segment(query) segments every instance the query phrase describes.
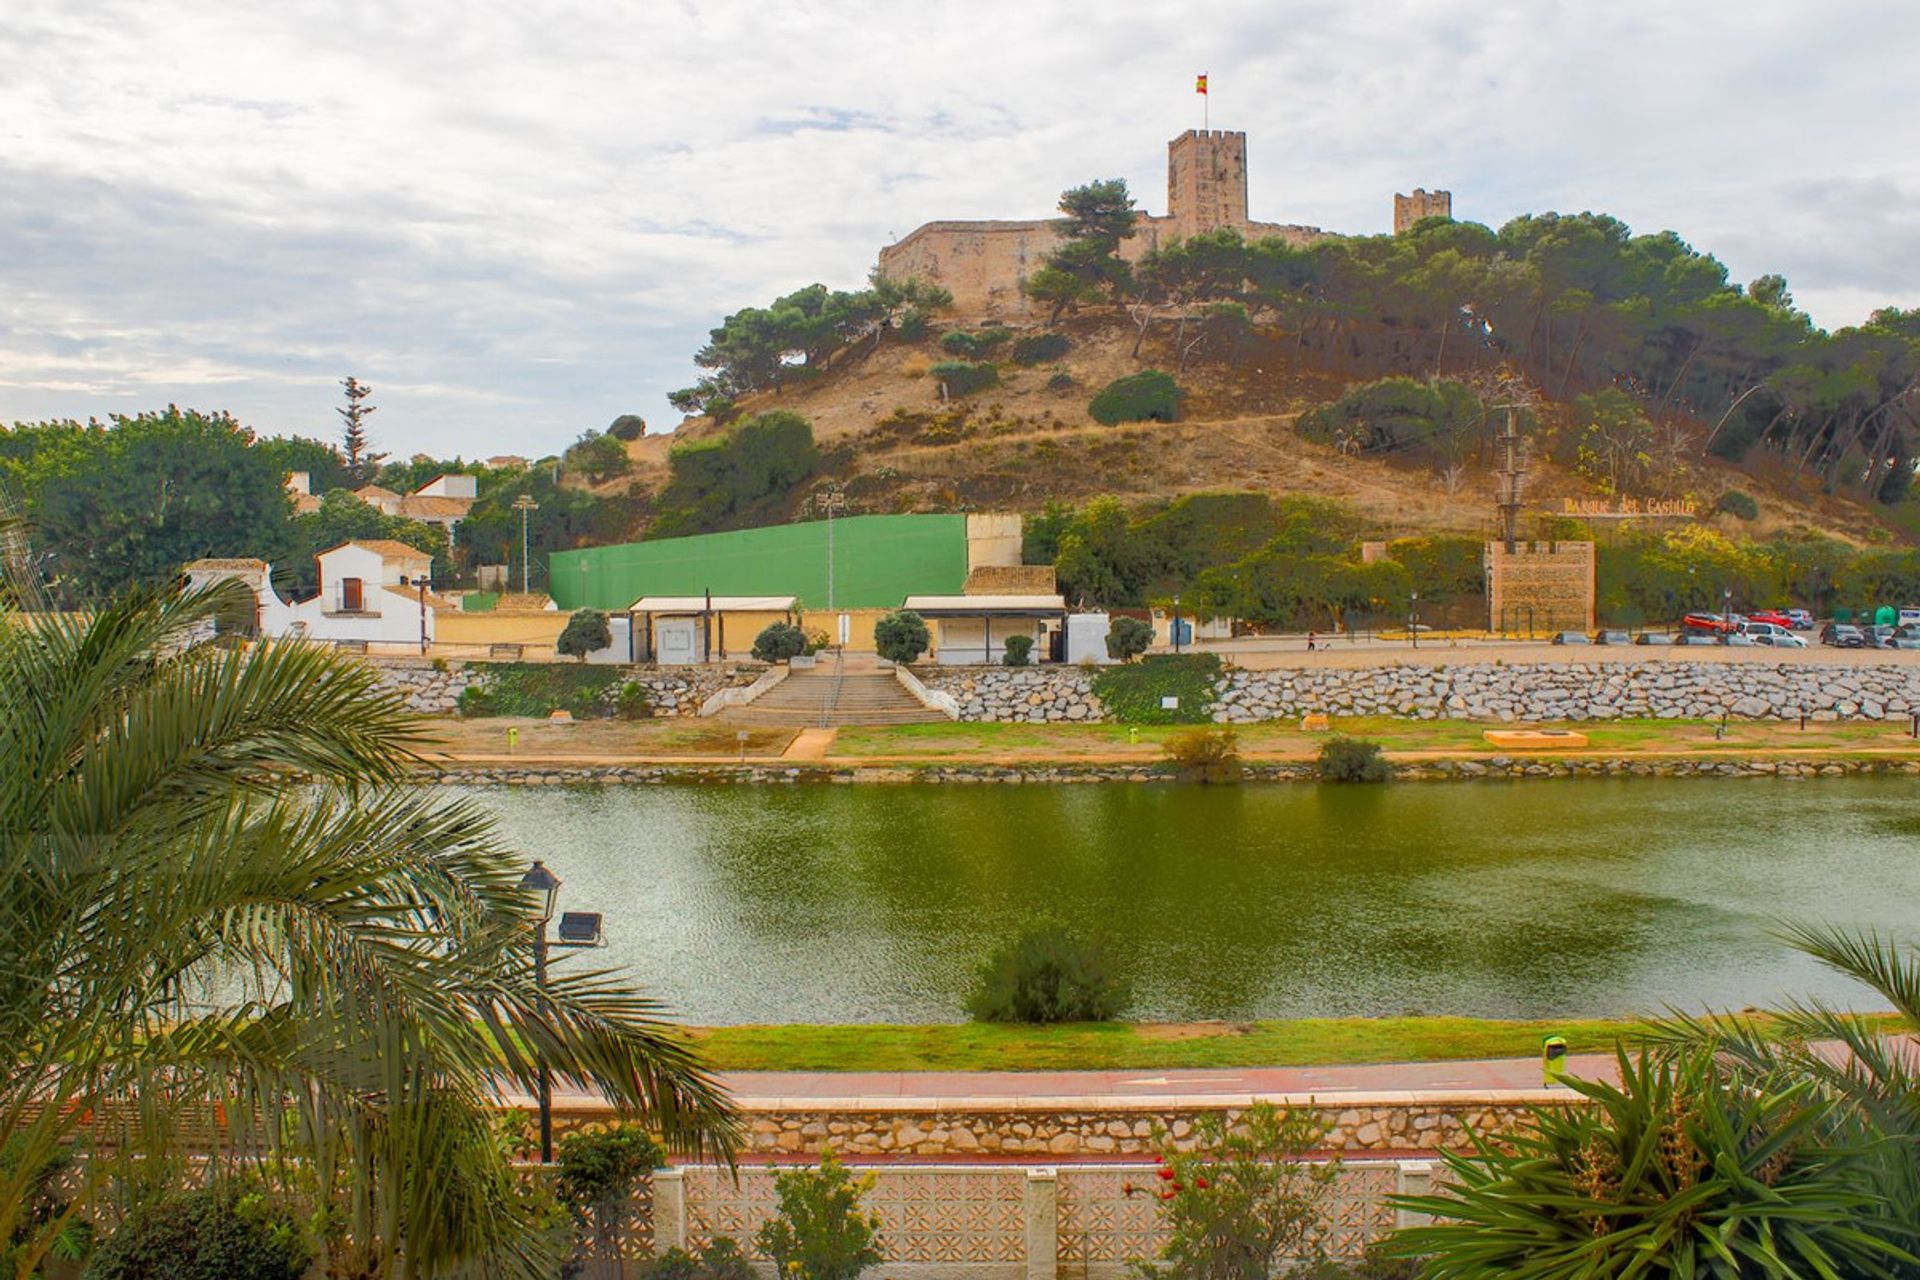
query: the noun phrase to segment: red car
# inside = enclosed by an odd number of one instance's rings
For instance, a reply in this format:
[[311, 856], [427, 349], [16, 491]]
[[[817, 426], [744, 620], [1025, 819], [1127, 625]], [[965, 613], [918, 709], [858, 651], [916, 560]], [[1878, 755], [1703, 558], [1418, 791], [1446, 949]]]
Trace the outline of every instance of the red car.
[[1717, 634], [1725, 634], [1734, 631], [1737, 625], [1737, 621], [1716, 613], [1689, 613], [1682, 619], [1682, 626], [1687, 630]]
[[1777, 610], [1760, 610], [1747, 615], [1749, 621], [1770, 623], [1788, 630], [1796, 630], [1794, 622], [1785, 612]]

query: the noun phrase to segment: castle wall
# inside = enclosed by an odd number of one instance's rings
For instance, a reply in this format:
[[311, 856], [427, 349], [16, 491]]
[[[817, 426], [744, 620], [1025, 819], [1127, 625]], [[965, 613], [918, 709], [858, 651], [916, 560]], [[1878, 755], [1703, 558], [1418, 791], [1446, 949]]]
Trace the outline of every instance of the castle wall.
[[1429, 217], [1452, 217], [1450, 192], [1442, 190], [1430, 192], [1417, 187], [1410, 195], [1396, 193], [1394, 197], [1394, 234], [1402, 234], [1422, 219]]

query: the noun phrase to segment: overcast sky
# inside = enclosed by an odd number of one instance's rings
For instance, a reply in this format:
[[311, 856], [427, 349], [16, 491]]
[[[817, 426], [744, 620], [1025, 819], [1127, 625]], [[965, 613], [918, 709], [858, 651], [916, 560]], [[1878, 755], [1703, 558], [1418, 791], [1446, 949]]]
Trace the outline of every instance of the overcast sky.
[[1456, 216], [1496, 225], [1524, 211], [1604, 209], [1644, 232], [1670, 228], [1726, 261], [1737, 281], [1778, 270], [1822, 326], [1858, 323], [1877, 304], [1920, 305], [1920, 122], [1912, 92], [1920, 7], [1896, 2], [1495, 3], [1481, 0], [1014, 3], [761, 1], [234, 3], [230, 0], [5, 0], [0, 23], [0, 422], [182, 405], [230, 411], [265, 432], [333, 435], [339, 378], [351, 372], [374, 386], [376, 444], [398, 456], [550, 452], [625, 411], [671, 427], [665, 393], [694, 379], [689, 356], [721, 314], [815, 280], [857, 287], [883, 244], [934, 218], [1041, 217], [1064, 185], [1124, 175], [1150, 212], [1164, 212], [1166, 140], [1201, 121], [1192, 76], [1211, 75], [1213, 125], [1248, 131], [1252, 216], [1355, 233], [1389, 230], [1394, 190], [1451, 188]]

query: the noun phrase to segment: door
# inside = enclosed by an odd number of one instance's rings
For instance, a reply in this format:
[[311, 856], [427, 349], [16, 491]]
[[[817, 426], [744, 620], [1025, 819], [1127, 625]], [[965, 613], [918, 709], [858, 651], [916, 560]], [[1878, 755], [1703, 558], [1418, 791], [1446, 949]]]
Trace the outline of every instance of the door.
[[849, 614], [843, 613], [838, 616], [838, 634], [839, 646], [843, 649], [849, 644], [851, 630], [851, 620]]
[[341, 610], [345, 612], [362, 612], [364, 605], [362, 579], [350, 577], [341, 579]]
[[658, 661], [664, 665], [686, 665], [699, 663], [697, 620], [689, 618], [660, 619], [656, 624], [656, 636], [658, 644]]

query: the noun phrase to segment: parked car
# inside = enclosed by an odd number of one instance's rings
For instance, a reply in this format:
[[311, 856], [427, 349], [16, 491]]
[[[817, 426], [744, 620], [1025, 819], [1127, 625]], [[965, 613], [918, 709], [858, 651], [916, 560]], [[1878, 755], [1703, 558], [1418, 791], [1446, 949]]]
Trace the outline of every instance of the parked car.
[[1821, 631], [1819, 638], [1823, 645], [1841, 648], [1863, 648], [1869, 646], [1865, 635], [1859, 627], [1851, 624], [1828, 623]]
[[1896, 647], [1896, 641], [1904, 638], [1896, 627], [1888, 624], [1880, 624], [1862, 630], [1867, 648], [1887, 649]]
[[1725, 645], [1744, 647], [1753, 647], [1757, 644], [1755, 637], [1740, 631], [1735, 631], [1726, 634], [1718, 638], [1718, 642]]
[[1809, 611], [1802, 609], [1791, 609], [1785, 611], [1789, 621], [1789, 626], [1795, 630], [1812, 630], [1814, 626], [1814, 619]]
[[1726, 615], [1708, 612], [1687, 613], [1681, 621], [1684, 629], [1712, 634], [1723, 634], [1732, 630], [1738, 625], [1738, 615]]
[[1793, 622], [1787, 613], [1776, 610], [1758, 610], [1747, 615], [1747, 622], [1752, 623], [1767, 623], [1785, 630], [1793, 630]]
[[1591, 638], [1593, 643], [1597, 645], [1628, 645], [1632, 643], [1632, 637], [1627, 631], [1603, 629], [1594, 632]]
[[1592, 643], [1584, 632], [1576, 631], [1563, 631], [1555, 634], [1550, 643], [1554, 645], [1584, 645]]
[[1755, 637], [1766, 635], [1787, 635], [1791, 632], [1785, 625], [1759, 619], [1757, 616], [1751, 616], [1737, 628], [1739, 633]]
[[1663, 645], [1672, 643], [1675, 638], [1672, 633], [1662, 632], [1649, 632], [1643, 631], [1635, 635], [1633, 643], [1637, 645]]
[[1751, 638], [1756, 645], [1778, 648], [1805, 649], [1809, 646], [1804, 638], [1791, 632], [1774, 632], [1755, 635]]

